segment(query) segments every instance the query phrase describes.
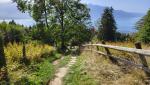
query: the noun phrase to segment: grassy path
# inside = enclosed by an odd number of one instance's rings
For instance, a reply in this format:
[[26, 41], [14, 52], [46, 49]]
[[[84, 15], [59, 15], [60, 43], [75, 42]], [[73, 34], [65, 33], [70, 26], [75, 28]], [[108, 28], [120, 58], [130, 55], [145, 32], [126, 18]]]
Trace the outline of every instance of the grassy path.
[[55, 78], [51, 81], [50, 81], [49, 85], [62, 85], [63, 84], [62, 80], [68, 72], [69, 68], [74, 64], [75, 64], [76, 60], [76, 57], [71, 57], [70, 61], [66, 66], [59, 68], [57, 73], [55, 74]]

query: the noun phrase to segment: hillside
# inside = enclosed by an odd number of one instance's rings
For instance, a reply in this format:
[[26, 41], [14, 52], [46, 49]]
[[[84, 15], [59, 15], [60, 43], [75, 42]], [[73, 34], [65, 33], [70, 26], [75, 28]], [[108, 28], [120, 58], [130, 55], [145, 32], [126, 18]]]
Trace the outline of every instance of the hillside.
[[[126, 33], [131, 32], [135, 32], [134, 27], [136, 22], [143, 16], [145, 15], [140, 13], [136, 13], [132, 12], [134, 13], [128, 12], [127, 12], [120, 10], [114, 10], [114, 17], [115, 17], [118, 29], [118, 31]], [[105, 7], [101, 6], [88, 4], [88, 6], [90, 9], [91, 21], [92, 19], [93, 24], [96, 25], [97, 21], [100, 17], [102, 14]]]

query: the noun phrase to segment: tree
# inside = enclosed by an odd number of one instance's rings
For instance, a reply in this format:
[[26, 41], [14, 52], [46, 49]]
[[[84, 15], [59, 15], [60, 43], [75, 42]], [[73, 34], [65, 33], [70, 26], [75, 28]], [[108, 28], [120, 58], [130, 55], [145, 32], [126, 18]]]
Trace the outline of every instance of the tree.
[[94, 32], [92, 31], [95, 29], [90, 28], [86, 29], [88, 28], [83, 24], [76, 24], [76, 25], [71, 28], [73, 29], [68, 29], [69, 32], [67, 32], [66, 37], [67, 35], [69, 36], [65, 39], [68, 39], [66, 40], [70, 42], [71, 46], [79, 46], [85, 43], [86, 42], [88, 42], [92, 40]]
[[9, 24], [14, 25], [16, 25], [16, 22], [13, 20], [9, 22]]
[[100, 40], [111, 41], [115, 41], [116, 35], [115, 37], [116, 33], [116, 29], [117, 29], [115, 20], [113, 14], [113, 9], [111, 6], [110, 8], [109, 7], [105, 8], [105, 9], [100, 22], [99, 26], [98, 30], [99, 28], [98, 39]]
[[4, 43], [5, 45], [10, 42], [12, 43], [15, 42], [21, 42], [23, 37], [23, 33], [25, 32], [25, 27], [22, 26], [18, 24], [14, 24], [16, 23], [12, 21], [8, 23], [4, 22], [0, 23], [0, 32], [3, 34], [4, 38]]
[[[54, 25], [53, 24], [57, 25], [61, 30], [60, 29], [61, 36], [60, 34], [61, 44], [61, 50], [63, 51], [67, 50], [66, 49], [65, 33], [68, 26], [66, 25], [70, 24], [75, 25], [72, 23], [82, 23], [89, 19], [89, 9], [87, 9], [86, 5], [83, 4], [79, 1], [81, 0], [12, 0], [17, 3], [19, 9], [23, 12], [28, 11], [36, 22], [40, 23], [44, 23], [47, 28], [52, 28], [50, 27]], [[53, 28], [50, 30], [52, 30]]]
[[145, 16], [143, 17], [138, 21], [136, 23], [135, 28], [136, 30], [140, 30], [140, 27], [141, 29], [144, 23], [144, 20]]
[[140, 25], [140, 27], [138, 33], [137, 32], [138, 40], [139, 40], [143, 42], [148, 43], [150, 42], [150, 9], [147, 13], [147, 16], [146, 14], [141, 22], [142, 22]]

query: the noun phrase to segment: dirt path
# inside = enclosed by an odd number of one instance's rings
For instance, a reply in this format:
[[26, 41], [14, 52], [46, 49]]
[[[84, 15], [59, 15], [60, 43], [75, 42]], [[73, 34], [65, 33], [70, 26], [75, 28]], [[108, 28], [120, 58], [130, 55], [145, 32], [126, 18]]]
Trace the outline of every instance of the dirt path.
[[51, 81], [50, 81], [49, 85], [62, 85], [63, 84], [62, 80], [64, 76], [65, 78], [65, 76], [68, 72], [70, 66], [71, 67], [74, 63], [75, 65], [76, 60], [76, 57], [71, 57], [70, 61], [65, 67], [59, 68], [57, 73], [55, 75], [56, 77]]

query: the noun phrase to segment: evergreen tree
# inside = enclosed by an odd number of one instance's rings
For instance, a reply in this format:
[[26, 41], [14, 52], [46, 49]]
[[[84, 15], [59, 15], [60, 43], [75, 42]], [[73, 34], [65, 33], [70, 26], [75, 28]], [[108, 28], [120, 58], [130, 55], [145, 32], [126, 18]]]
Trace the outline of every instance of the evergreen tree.
[[100, 40], [111, 41], [115, 41], [116, 35], [115, 37], [116, 33], [116, 29], [117, 29], [115, 20], [113, 14], [113, 9], [111, 6], [110, 8], [109, 7], [105, 8], [105, 9], [101, 19], [100, 24], [98, 30], [99, 28], [98, 39]]
[[16, 22], [13, 20], [9, 22], [9, 24], [14, 25], [16, 25]]
[[138, 40], [143, 41], [141, 42], [149, 43], [150, 41], [150, 9], [147, 13], [146, 17], [145, 15], [144, 17], [141, 24], [140, 25], [139, 31], [137, 35], [138, 36]]

